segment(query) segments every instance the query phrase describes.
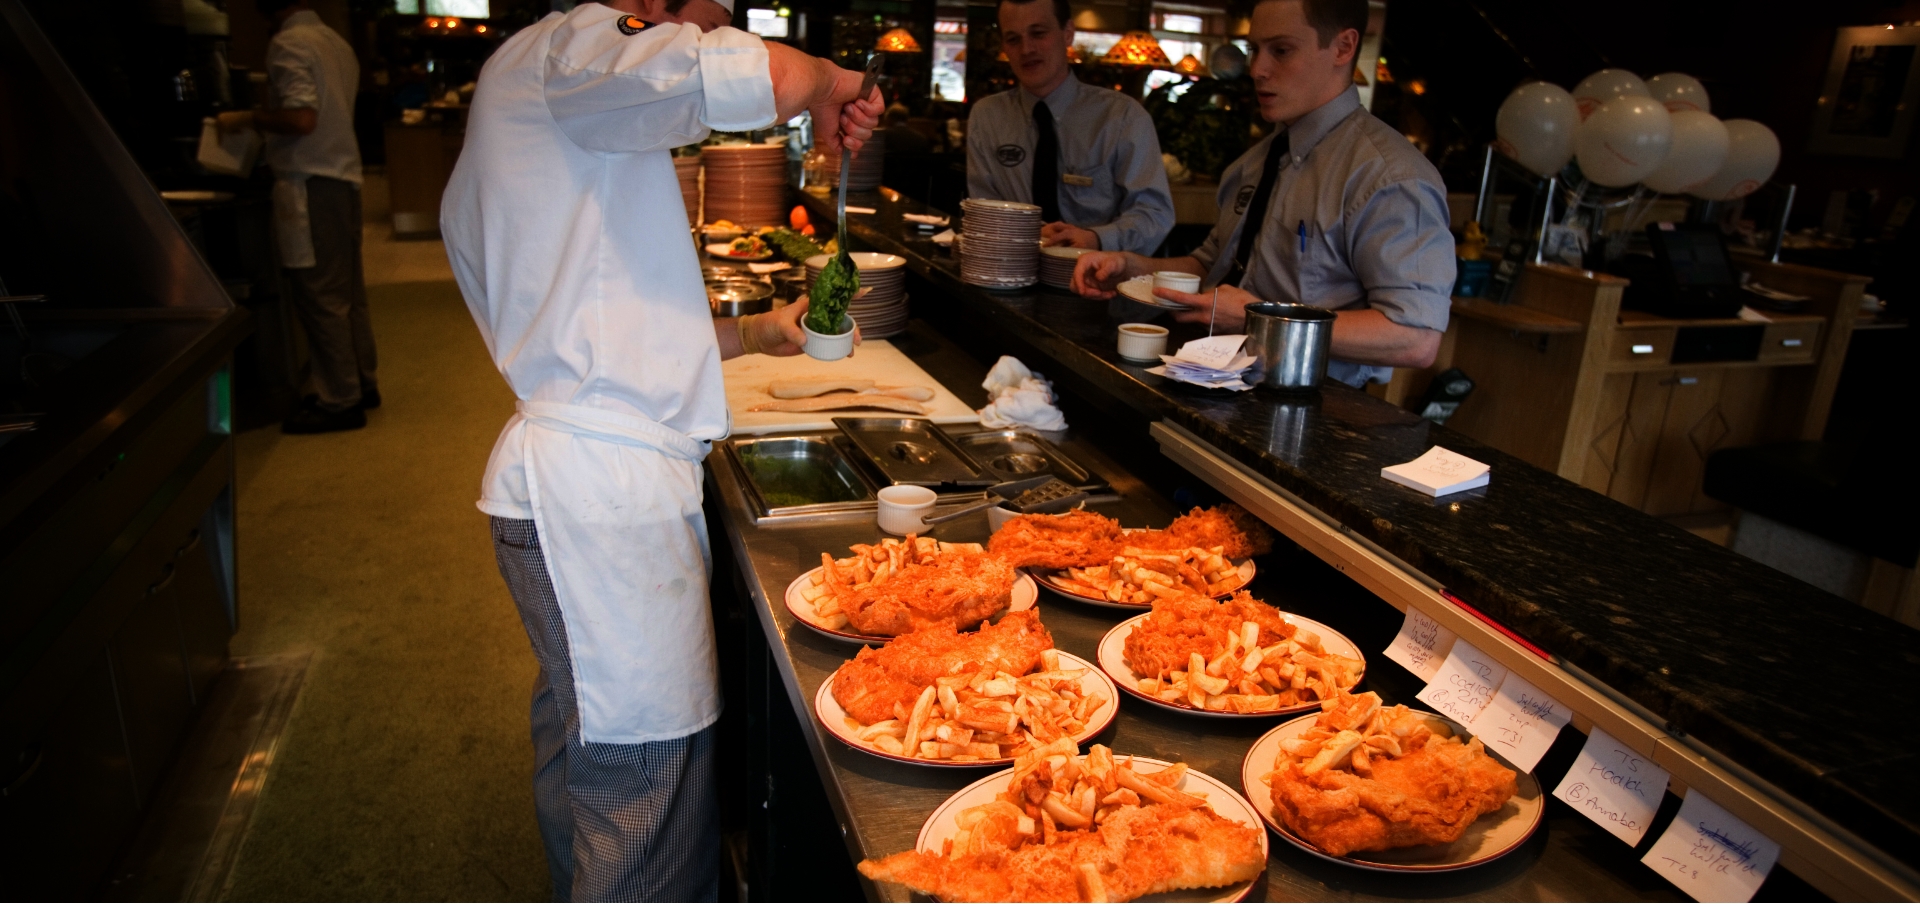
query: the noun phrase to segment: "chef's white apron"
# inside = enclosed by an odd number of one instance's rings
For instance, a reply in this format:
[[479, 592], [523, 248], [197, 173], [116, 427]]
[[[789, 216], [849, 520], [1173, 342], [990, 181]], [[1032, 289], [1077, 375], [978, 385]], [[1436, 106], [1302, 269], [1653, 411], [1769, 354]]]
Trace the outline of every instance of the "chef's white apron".
[[315, 267], [316, 259], [312, 237], [307, 181], [311, 176], [306, 173], [277, 174], [271, 193], [275, 230], [283, 267], [297, 269]]
[[708, 589], [711, 561], [701, 504], [701, 466], [710, 446], [652, 420], [577, 405], [521, 401], [518, 408], [529, 500], [568, 637], [583, 741], [598, 743], [635, 744], [685, 737], [714, 723], [721, 707]]

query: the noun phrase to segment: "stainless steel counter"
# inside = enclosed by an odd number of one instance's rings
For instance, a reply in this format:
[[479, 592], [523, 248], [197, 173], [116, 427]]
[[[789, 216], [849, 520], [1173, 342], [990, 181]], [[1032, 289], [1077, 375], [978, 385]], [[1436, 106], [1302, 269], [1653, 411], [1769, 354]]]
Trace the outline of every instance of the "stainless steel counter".
[[[782, 603], [786, 586], [817, 563], [822, 550], [842, 555], [848, 546], [881, 537], [870, 516], [849, 516], [781, 526], [754, 527], [741, 481], [723, 455], [709, 458], [709, 488], [726, 534], [713, 542], [730, 544], [789, 704], [793, 709], [853, 860], [910, 849], [927, 815], [949, 795], [991, 771], [917, 768], [890, 762], [847, 747], [818, 730], [811, 701], [821, 683], [858, 648], [822, 637], [796, 622]], [[1273, 837], [1264, 893], [1268, 900], [1684, 900], [1677, 890], [1637, 863], [1634, 853], [1558, 802], [1550, 802], [1547, 824], [1524, 848], [1492, 864], [1460, 873], [1414, 877], [1368, 873], [1318, 860]], [[1418, 685], [1378, 653], [1398, 622], [1398, 611], [1282, 539], [1273, 555], [1262, 558], [1254, 592], [1281, 607], [1329, 622], [1361, 643], [1369, 658], [1368, 685], [1392, 702], [1410, 701]], [[1244, 754], [1253, 741], [1280, 720], [1228, 722], [1164, 712], [1127, 698], [1113, 727], [1098, 740], [1118, 752], [1181, 761], [1237, 787]], [[1063, 450], [1111, 480], [1121, 499], [1091, 507], [1131, 525], [1163, 525], [1176, 514], [1174, 504], [1079, 437], [1070, 437]], [[1125, 614], [1073, 603], [1043, 591], [1039, 609], [1059, 648], [1092, 661], [1098, 641]], [[928, 368], [964, 398], [977, 403], [977, 377], [955, 376], [953, 349], [920, 327], [917, 343], [942, 359], [945, 369]], [[983, 541], [989, 536], [983, 515], [974, 515], [943, 526], [934, 535], [953, 541]], [[868, 896], [880, 900], [909, 900], [905, 888], [867, 885]]]

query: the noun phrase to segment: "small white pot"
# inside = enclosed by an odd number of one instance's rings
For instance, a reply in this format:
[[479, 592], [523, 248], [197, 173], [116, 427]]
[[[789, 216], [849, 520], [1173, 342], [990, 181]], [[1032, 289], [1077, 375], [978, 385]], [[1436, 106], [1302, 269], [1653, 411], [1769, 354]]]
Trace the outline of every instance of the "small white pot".
[[883, 531], [895, 535], [920, 534], [929, 528], [923, 519], [933, 511], [937, 498], [935, 491], [922, 486], [906, 485], [897, 485], [881, 489], [877, 495], [877, 524]]
[[841, 322], [842, 331], [837, 334], [823, 334], [813, 330], [802, 321], [802, 328], [808, 338], [803, 348], [807, 355], [818, 360], [831, 361], [839, 360], [851, 354], [853, 348], [855, 326], [853, 318], [849, 315], [843, 315]]

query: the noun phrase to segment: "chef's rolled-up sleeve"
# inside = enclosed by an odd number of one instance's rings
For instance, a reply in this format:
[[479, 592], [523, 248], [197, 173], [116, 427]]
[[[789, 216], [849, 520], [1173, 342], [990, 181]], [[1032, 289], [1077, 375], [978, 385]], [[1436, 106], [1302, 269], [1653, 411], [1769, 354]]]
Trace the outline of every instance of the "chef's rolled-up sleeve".
[[572, 141], [590, 150], [613, 153], [668, 149], [700, 141], [712, 130], [741, 131], [767, 127], [777, 120], [767, 50], [758, 37], [725, 26], [703, 34], [696, 25], [652, 24], [631, 35], [617, 27], [616, 20], [585, 19], [564, 25], [554, 33], [548, 50], [545, 90], [547, 102], [556, 124]]
[[315, 74], [318, 61], [311, 52], [311, 48], [300, 46], [294, 41], [281, 38], [270, 42], [267, 55], [268, 72], [275, 99], [280, 109], [317, 109], [320, 104], [318, 84]]
[[1349, 259], [1366, 294], [1367, 306], [1381, 311], [1392, 323], [1444, 332], [1448, 323], [1452, 290], [1456, 275], [1455, 251], [1445, 198], [1440, 189], [1422, 180], [1407, 180], [1386, 185], [1374, 192], [1353, 219]]

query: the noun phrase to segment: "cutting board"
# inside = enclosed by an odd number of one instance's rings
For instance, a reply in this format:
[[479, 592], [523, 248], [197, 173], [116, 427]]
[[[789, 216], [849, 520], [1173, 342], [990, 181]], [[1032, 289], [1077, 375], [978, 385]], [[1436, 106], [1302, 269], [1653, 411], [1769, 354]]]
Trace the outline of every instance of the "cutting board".
[[792, 431], [831, 430], [833, 417], [882, 416], [902, 417], [915, 415], [871, 409], [794, 413], [747, 410], [775, 400], [766, 391], [772, 380], [798, 378], [872, 379], [880, 384], [925, 386], [934, 389], [935, 397], [926, 404], [931, 419], [940, 424], [978, 424], [978, 414], [885, 340], [868, 340], [859, 345], [852, 357], [827, 363], [802, 355], [787, 357], [745, 355], [722, 362], [728, 404], [732, 415], [732, 427], [734, 435], [752, 435]]

